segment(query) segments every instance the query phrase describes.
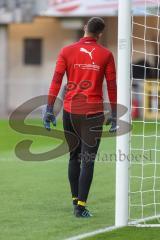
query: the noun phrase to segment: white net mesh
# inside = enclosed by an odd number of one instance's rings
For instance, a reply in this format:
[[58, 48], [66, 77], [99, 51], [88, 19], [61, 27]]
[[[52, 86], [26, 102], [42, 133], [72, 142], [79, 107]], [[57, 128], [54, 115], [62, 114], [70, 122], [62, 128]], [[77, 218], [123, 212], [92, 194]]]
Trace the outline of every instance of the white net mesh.
[[130, 177], [129, 208], [129, 219], [132, 221], [143, 219], [153, 216], [157, 217], [160, 213], [160, 100], [160, 42], [160, 0], [144, 0], [144, 8], [142, 12], [143, 17], [133, 16], [132, 19], [132, 119], [133, 129], [131, 135], [131, 154]]

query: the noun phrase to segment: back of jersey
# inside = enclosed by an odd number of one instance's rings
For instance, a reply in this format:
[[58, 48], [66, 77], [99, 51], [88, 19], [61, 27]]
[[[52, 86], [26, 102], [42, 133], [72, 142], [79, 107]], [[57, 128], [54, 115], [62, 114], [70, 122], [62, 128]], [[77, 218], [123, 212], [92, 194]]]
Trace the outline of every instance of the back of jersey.
[[66, 64], [66, 69], [68, 81], [67, 84], [67, 90], [65, 98], [64, 106], [66, 110], [71, 111], [71, 106], [69, 106], [72, 101], [72, 106], [75, 109], [84, 108], [84, 105], [82, 108], [82, 100], [86, 99], [87, 103], [101, 104], [103, 102], [102, 85], [105, 74], [105, 70], [110, 52], [99, 44], [97, 44], [96, 39], [87, 37], [86, 38], [82, 38], [79, 42], [69, 46], [63, 49], [63, 54]]

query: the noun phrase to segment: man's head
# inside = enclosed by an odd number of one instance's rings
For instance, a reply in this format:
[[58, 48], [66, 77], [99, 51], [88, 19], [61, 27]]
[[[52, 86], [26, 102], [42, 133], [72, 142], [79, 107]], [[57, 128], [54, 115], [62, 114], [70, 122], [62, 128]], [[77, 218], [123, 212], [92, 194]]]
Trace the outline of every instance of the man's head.
[[103, 32], [105, 27], [105, 23], [103, 19], [99, 17], [94, 17], [90, 19], [89, 20], [85, 26], [85, 28], [84, 26], [85, 36], [89, 36], [99, 39], [101, 36]]

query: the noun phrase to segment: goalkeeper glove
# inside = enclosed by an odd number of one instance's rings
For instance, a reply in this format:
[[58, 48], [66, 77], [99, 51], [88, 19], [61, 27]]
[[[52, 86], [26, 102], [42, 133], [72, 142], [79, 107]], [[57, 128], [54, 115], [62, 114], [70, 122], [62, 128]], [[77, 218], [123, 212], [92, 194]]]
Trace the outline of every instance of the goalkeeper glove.
[[117, 129], [118, 129], [117, 122], [116, 114], [114, 113], [115, 114], [111, 114], [113, 115], [109, 117], [106, 122], [106, 125], [111, 125], [110, 130], [109, 128], [109, 133], [116, 133]]
[[51, 129], [50, 123], [51, 124], [52, 122], [53, 126], [56, 126], [56, 119], [53, 113], [53, 107], [48, 105], [46, 106], [45, 107], [42, 112], [42, 116], [44, 128], [45, 127], [49, 132]]

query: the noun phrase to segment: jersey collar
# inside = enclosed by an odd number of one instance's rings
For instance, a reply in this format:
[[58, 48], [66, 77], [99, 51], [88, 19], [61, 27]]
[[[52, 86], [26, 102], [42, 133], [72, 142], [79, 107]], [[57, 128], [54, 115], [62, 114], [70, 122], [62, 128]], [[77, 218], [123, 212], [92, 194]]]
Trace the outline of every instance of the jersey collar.
[[80, 39], [81, 44], [82, 43], [84, 43], [87, 42], [85, 43], [90, 42], [97, 42], [97, 40], [95, 38], [91, 37], [84, 37]]

